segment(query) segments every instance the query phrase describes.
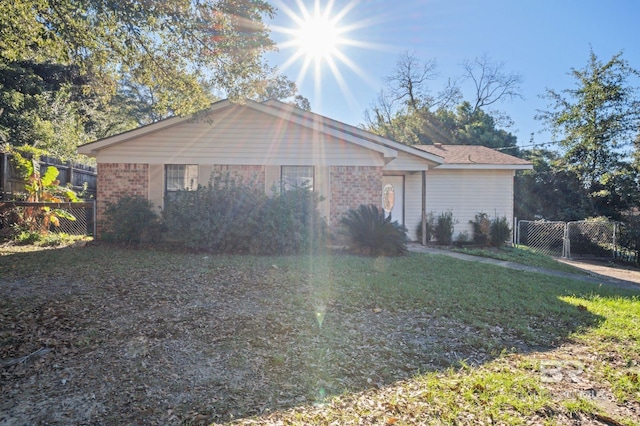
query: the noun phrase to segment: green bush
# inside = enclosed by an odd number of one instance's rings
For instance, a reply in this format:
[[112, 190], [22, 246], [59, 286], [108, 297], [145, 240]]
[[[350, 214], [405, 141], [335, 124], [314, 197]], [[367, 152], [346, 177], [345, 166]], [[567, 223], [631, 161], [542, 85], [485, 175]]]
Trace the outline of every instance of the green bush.
[[127, 196], [122, 197], [115, 203], [108, 203], [105, 212], [106, 222], [105, 224], [106, 230], [103, 237], [106, 240], [125, 243], [139, 243], [155, 229], [159, 226], [158, 216], [153, 209], [153, 204], [145, 198], [140, 196]]
[[475, 215], [475, 220], [468, 222], [472, 225], [473, 239], [473, 243], [480, 245], [485, 245], [489, 243], [490, 237], [490, 232], [491, 222], [489, 218], [488, 214], [482, 212]]
[[[426, 215], [426, 242], [430, 242], [433, 237], [434, 231], [435, 218], [432, 211]], [[416, 227], [416, 233], [418, 242], [422, 242], [422, 221], [419, 221]]]
[[442, 245], [451, 245], [454, 229], [454, 225], [458, 222], [454, 219], [452, 211], [447, 211], [442, 213], [437, 217], [434, 229], [434, 235], [437, 242]]
[[504, 217], [497, 218], [492, 221], [490, 227], [490, 241], [492, 246], [497, 247], [503, 246], [511, 237], [511, 229], [508, 222], [507, 218], [503, 216]]
[[353, 209], [349, 210], [341, 222], [345, 225], [351, 241], [351, 248], [357, 253], [369, 256], [396, 256], [403, 255], [407, 249], [406, 245], [407, 241], [406, 228], [396, 221], [392, 222], [390, 217], [386, 217], [383, 210], [379, 210], [375, 205], [360, 205], [358, 209]]
[[248, 250], [250, 237], [255, 228], [259, 210], [266, 197], [250, 186], [232, 179], [228, 176], [212, 179], [206, 187], [201, 187], [193, 191], [182, 191], [175, 193], [172, 197], [165, 200], [165, 207], [163, 211], [163, 217], [169, 239], [176, 240], [184, 243], [191, 248], [221, 253], [244, 252]]
[[289, 254], [308, 252], [324, 246], [326, 225], [320, 215], [318, 208], [320, 200], [317, 194], [304, 188], [298, 188], [269, 197], [252, 183], [248, 184], [232, 179], [228, 176], [213, 178], [207, 187], [200, 187], [196, 190], [179, 192], [171, 200], [166, 200], [163, 215], [168, 237], [173, 240], [183, 242], [191, 248], [219, 253]]
[[326, 225], [319, 212], [318, 205], [321, 199], [318, 194], [305, 188], [293, 188], [266, 200], [261, 206], [259, 213], [259, 224], [250, 239], [249, 252], [253, 254], [290, 254], [315, 252], [325, 247], [326, 237]]

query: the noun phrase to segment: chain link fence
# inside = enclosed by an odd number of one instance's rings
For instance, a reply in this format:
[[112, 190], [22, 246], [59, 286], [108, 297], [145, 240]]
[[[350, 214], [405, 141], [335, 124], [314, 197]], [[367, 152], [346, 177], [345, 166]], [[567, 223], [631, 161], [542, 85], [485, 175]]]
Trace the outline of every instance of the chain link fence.
[[10, 228], [17, 224], [26, 224], [33, 229], [41, 229], [46, 226], [46, 216], [52, 214], [57, 218], [58, 226], [54, 224], [55, 220], [50, 222], [47, 231], [53, 233], [65, 233], [71, 235], [95, 235], [95, 202], [90, 202], [60, 203], [8, 202], [0, 203], [0, 230]]
[[586, 221], [564, 222], [532, 221], [522, 220], [518, 222], [516, 243], [527, 246], [547, 255], [566, 258], [577, 257], [614, 257], [617, 250], [617, 243], [616, 238], [618, 231], [618, 224], [614, 222]]
[[527, 246], [547, 255], [559, 257], [563, 255], [564, 240], [566, 224], [565, 222], [531, 221], [522, 220], [518, 222], [517, 235], [517, 244]]

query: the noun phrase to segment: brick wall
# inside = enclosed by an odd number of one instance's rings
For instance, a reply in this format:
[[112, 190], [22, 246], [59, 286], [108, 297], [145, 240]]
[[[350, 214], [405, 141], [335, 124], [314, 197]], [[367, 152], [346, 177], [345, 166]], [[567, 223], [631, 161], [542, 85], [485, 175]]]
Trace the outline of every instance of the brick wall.
[[[213, 165], [212, 172], [212, 176], [215, 177], [219, 176], [223, 178], [227, 176], [233, 179], [258, 188], [264, 188], [265, 182], [265, 170], [264, 166], [254, 165]], [[201, 182], [201, 184], [205, 185], [209, 182]]]
[[381, 203], [382, 173], [382, 167], [358, 166], [332, 166], [330, 169], [330, 209], [329, 226], [334, 229], [339, 226], [341, 219], [349, 209], [354, 209], [363, 204], [373, 204], [380, 207]]
[[99, 163], [97, 167], [97, 233], [99, 238], [104, 229], [104, 212], [108, 203], [113, 203], [117, 202], [119, 198], [126, 195], [148, 197], [149, 191], [149, 168], [148, 164], [123, 163]]

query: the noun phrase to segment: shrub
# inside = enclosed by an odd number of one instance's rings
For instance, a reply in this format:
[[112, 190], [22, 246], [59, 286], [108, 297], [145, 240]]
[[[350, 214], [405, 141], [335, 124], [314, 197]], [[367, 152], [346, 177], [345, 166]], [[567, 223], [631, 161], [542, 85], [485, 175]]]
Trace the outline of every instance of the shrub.
[[[433, 236], [435, 219], [432, 211], [426, 215], [426, 242], [430, 242]], [[416, 227], [416, 234], [419, 242], [423, 241], [422, 240], [422, 221], [419, 221]]]
[[462, 231], [464, 232], [459, 233], [456, 238], [456, 244], [461, 245], [463, 245], [469, 242], [469, 235], [467, 231]]
[[227, 252], [247, 252], [249, 245], [249, 241], [255, 226], [260, 208], [266, 197], [249, 185], [234, 180], [227, 176], [213, 178], [206, 187], [201, 186], [193, 191], [179, 191], [170, 199], [166, 199], [163, 216], [168, 238], [185, 243], [190, 248], [222, 253]]
[[326, 240], [326, 225], [319, 212], [318, 205], [321, 199], [318, 194], [303, 187], [300, 187], [285, 191], [269, 199], [263, 203], [259, 212], [259, 224], [251, 237], [249, 251], [253, 254], [290, 254], [315, 252], [323, 248]]
[[451, 211], [447, 211], [440, 214], [436, 220], [436, 223], [434, 229], [434, 235], [437, 242], [442, 245], [449, 245], [452, 243], [452, 239], [454, 230], [454, 226], [457, 221], [455, 220]]
[[163, 216], [169, 238], [183, 242], [189, 247], [218, 253], [247, 252], [258, 255], [267, 254], [292, 254], [312, 251], [323, 247], [326, 231], [326, 226], [318, 211], [319, 195], [304, 188], [297, 188], [277, 194], [270, 198], [254, 185], [235, 180], [227, 176], [213, 178], [207, 187], [200, 187], [196, 190], [179, 192], [171, 200], [167, 200]]
[[508, 222], [507, 218], [503, 216], [504, 217], [497, 218], [492, 221], [490, 227], [490, 239], [491, 245], [495, 247], [499, 247], [503, 245], [510, 239], [511, 235], [511, 229]]
[[489, 242], [490, 238], [490, 232], [491, 222], [487, 214], [482, 212], [475, 215], [475, 220], [468, 222], [472, 225], [473, 237], [473, 243], [480, 245], [485, 245]]
[[369, 256], [396, 256], [403, 255], [407, 250], [406, 245], [407, 241], [406, 228], [396, 221], [392, 222], [390, 217], [386, 217], [383, 210], [379, 210], [375, 205], [360, 205], [358, 209], [353, 209], [349, 210], [341, 222], [346, 226], [347, 232], [351, 240], [351, 248], [357, 253]]
[[130, 243], [140, 243], [145, 235], [158, 226], [158, 217], [153, 209], [153, 204], [145, 198], [140, 196], [127, 196], [122, 197], [115, 203], [108, 203], [105, 211], [106, 223], [105, 223], [107, 231], [105, 232], [104, 239], [117, 242]]

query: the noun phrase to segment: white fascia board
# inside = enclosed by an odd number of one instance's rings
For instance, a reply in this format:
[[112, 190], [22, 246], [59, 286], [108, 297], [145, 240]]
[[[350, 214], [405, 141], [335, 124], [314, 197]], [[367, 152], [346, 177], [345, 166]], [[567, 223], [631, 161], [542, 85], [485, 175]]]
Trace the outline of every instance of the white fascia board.
[[534, 165], [526, 165], [518, 164], [520, 165], [492, 164], [444, 164], [437, 166], [433, 169], [438, 169], [477, 170], [532, 170]]

